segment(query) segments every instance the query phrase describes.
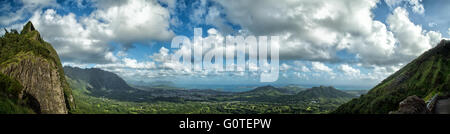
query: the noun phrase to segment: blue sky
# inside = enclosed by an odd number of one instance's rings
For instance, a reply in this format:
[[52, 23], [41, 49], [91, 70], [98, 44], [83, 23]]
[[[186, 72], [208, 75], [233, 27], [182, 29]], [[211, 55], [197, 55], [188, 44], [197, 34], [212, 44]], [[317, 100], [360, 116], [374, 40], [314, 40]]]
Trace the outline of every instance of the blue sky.
[[[0, 1], [0, 26], [9, 29], [20, 29], [28, 21], [32, 21], [44, 39], [52, 44], [58, 52], [64, 65], [83, 67], [95, 67], [114, 72], [131, 82], [142, 81], [146, 82], [159, 81], [170, 81], [181, 84], [236, 84], [290, 84], [313, 85], [330, 85], [341, 87], [370, 88], [427, 50], [433, 47], [442, 39], [450, 37], [450, 16], [446, 10], [450, 8], [450, 2], [446, 0], [326, 0], [309, 1], [303, 0], [296, 1], [250, 0], [246, 1], [234, 0], [221, 1], [211, 0], [138, 0], [132, 1], [124, 0], [118, 1], [96, 0], [92, 1], [78, 0], [66, 1], [44, 0], [26, 1]], [[186, 67], [171, 64], [167, 58], [178, 52], [184, 52], [180, 49], [170, 49], [171, 39], [176, 36], [186, 36], [193, 39], [193, 28], [202, 28], [203, 37], [233, 35], [238, 36], [280, 36], [280, 73], [278, 81], [270, 83], [260, 83], [257, 74], [250, 72], [199, 72], [182, 70]]]

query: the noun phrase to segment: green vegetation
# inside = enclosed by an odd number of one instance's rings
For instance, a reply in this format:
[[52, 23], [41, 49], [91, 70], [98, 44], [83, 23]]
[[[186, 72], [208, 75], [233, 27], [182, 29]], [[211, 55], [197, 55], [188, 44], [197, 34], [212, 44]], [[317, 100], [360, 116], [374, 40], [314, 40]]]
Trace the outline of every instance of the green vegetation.
[[349, 114], [364, 113], [386, 114], [397, 109], [399, 102], [406, 98], [407, 96], [416, 95], [427, 100], [431, 98], [434, 94], [438, 93], [440, 94], [449, 92], [450, 88], [450, 42], [443, 40], [435, 48], [431, 49], [401, 69], [384, 80], [374, 88], [370, 90], [368, 94], [364, 95], [357, 99], [354, 99], [347, 103], [341, 106], [335, 111], [332, 113], [342, 113]]
[[[103, 81], [101, 75], [87, 76], [83, 73], [93, 74], [91, 69], [77, 70], [77, 69], [65, 67], [67, 73], [74, 77], [76, 73], [78, 79], [67, 77], [69, 84], [73, 90], [74, 97], [76, 101], [77, 109], [72, 110], [71, 113], [79, 114], [86, 113], [142, 114], [195, 114], [256, 114], [275, 114], [290, 113], [299, 114], [328, 113], [336, 108], [340, 105], [350, 100], [353, 96], [342, 92], [330, 87], [321, 89], [326, 87], [315, 88], [304, 91], [299, 91], [299, 93], [306, 92], [316, 92], [330, 94], [334, 95], [298, 97], [297, 93], [290, 90], [268, 86], [260, 87], [247, 92], [237, 93], [228, 93], [206, 90], [193, 91], [176, 89], [175, 90], [167, 89], [143, 89], [143, 91], [135, 90], [123, 85], [118, 85], [118, 87], [127, 87], [124, 89], [98, 89], [98, 87], [107, 87], [97, 82]], [[299, 97], [299, 99], [292, 99], [292, 101], [282, 101], [286, 98], [295, 98]], [[107, 92], [101, 92], [104, 96], [100, 96], [98, 90]], [[91, 80], [91, 82], [79, 79], [84, 78]], [[148, 96], [156, 95], [160, 97], [148, 97]], [[327, 98], [330, 96], [335, 96], [335, 98]], [[122, 92], [130, 90], [134, 92]], [[103, 75], [110, 76], [110, 74]], [[343, 97], [339, 95], [348, 96]], [[141, 99], [135, 99], [142, 97]]]
[[308, 102], [292, 104], [257, 102], [242, 102], [238, 101], [218, 102], [211, 101], [199, 102], [195, 101], [175, 102], [160, 101], [150, 102], [134, 102], [120, 101], [112, 99], [90, 96], [88, 91], [80, 89], [74, 89], [73, 92], [76, 101], [77, 108], [70, 113], [79, 114], [87, 114], [85, 113], [94, 114], [147, 114], [274, 114], [289, 113], [300, 114], [325, 113], [329, 112], [344, 102], [339, 103], [317, 102]]
[[[35, 29], [31, 22], [28, 22], [24, 27], [22, 31], [19, 33], [15, 30], [11, 30], [9, 33], [5, 28], [5, 33], [0, 39], [0, 72], [9, 65], [18, 63], [26, 57], [31, 56], [39, 56], [49, 61], [47, 62], [53, 62], [57, 66], [58, 74], [64, 74], [63, 68], [57, 53], [50, 44], [44, 41], [41, 37], [39, 32], [35, 30]], [[72, 96], [72, 93], [64, 77], [60, 77], [60, 81], [63, 88], [65, 98], [67, 103], [69, 103], [68, 108], [71, 109], [75, 107], [72, 101], [68, 101]]]
[[0, 74], [0, 92], [9, 97], [16, 98], [17, 98], [20, 93], [21, 92], [23, 88], [21, 84], [18, 81], [11, 78], [1, 73]]
[[19, 102], [18, 97], [23, 88], [19, 82], [1, 73], [0, 74], [0, 114], [22, 113], [34, 113], [31, 109], [27, 107], [22, 105], [20, 101]]
[[[50, 44], [47, 43], [43, 41], [40, 37], [38, 32], [36, 31], [30, 31], [26, 32], [23, 32], [19, 34], [15, 32], [6, 32], [5, 35], [0, 38], [0, 63], [5, 64], [5, 61], [12, 58], [13, 57], [20, 52], [31, 52], [35, 54], [43, 57], [52, 61], [59, 61], [59, 59], [55, 52], [52, 52], [53, 49]], [[29, 24], [25, 25], [28, 26]]]

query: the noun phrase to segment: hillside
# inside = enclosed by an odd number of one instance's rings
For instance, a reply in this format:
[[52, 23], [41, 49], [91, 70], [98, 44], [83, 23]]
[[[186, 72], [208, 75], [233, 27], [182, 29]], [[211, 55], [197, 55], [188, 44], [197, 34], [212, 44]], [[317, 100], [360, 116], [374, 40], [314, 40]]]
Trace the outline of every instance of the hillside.
[[305, 91], [300, 92], [296, 95], [297, 97], [310, 98], [351, 98], [355, 97], [355, 96], [342, 91], [338, 90], [333, 87], [329, 86], [321, 86], [319, 87], [314, 87], [309, 89]]
[[232, 93], [227, 92], [223, 92], [212, 90], [202, 90], [192, 89], [188, 90], [160, 87], [161, 86], [156, 87], [136, 86], [136, 88], [128, 85], [121, 77], [114, 73], [106, 71], [96, 68], [88, 68], [84, 69], [75, 67], [70, 67], [66, 66], [64, 68], [69, 84], [73, 90], [81, 90], [85, 93], [92, 96], [98, 97], [102, 97], [124, 101], [146, 102], [153, 101], [169, 101], [178, 102], [186, 100], [198, 101], [201, 100], [208, 100], [213, 99], [217, 96], [228, 95]]
[[124, 91], [135, 90], [135, 89], [131, 87], [121, 78], [117, 75], [97, 68], [81, 69], [82, 68], [71, 67], [65, 66], [64, 69], [66, 75], [72, 79], [79, 80], [83, 80], [89, 83], [91, 87], [92, 90], [98, 89], [99, 90], [104, 89], [102, 90], [106, 92], [117, 91]]
[[341, 106], [335, 111], [332, 113], [355, 114], [386, 114], [397, 109], [400, 102], [408, 96], [415, 95], [426, 100], [437, 93], [447, 93], [450, 89], [450, 41], [442, 40], [436, 47], [429, 50], [384, 80], [368, 92], [368, 93]]
[[[5, 35], [0, 38], [0, 74], [2, 74], [2, 81], [0, 87], [4, 88], [8, 85], [16, 85], [11, 88], [16, 90], [12, 94], [10, 93], [2, 92], [2, 103], [9, 102], [13, 105], [32, 109], [34, 113], [68, 113], [71, 109], [75, 108], [72, 92], [67, 83], [64, 76], [64, 72], [59, 58], [56, 52], [50, 44], [46, 42], [41, 38], [40, 33], [36, 30], [31, 22], [28, 22], [19, 34], [16, 30], [6, 31]], [[23, 88], [18, 88], [18, 87], [17, 82]], [[1, 109], [7, 108], [9, 107], [2, 107]]]
[[286, 87], [279, 87], [281, 88], [270, 86], [262, 86], [246, 92], [238, 93], [234, 95], [228, 97], [228, 99], [233, 100], [243, 101], [262, 102], [266, 102], [289, 103], [293, 103], [304, 102], [314, 100], [321, 100], [340, 103], [345, 102], [351, 99], [357, 97], [347, 93], [336, 89], [330, 86], [328, 87], [326, 86], [314, 87], [306, 89], [300, 88], [295, 88], [295, 90], [291, 89], [287, 89]]
[[341, 104], [350, 100], [351, 99], [356, 97], [356, 96], [337, 89], [331, 86], [321, 86], [319, 87], [313, 87], [300, 92], [294, 95], [288, 95], [279, 97], [275, 100], [273, 101], [281, 102], [285, 102], [294, 103], [304, 101], [312, 101], [316, 102], [320, 101], [330, 103]]
[[295, 94], [295, 92], [287, 89], [281, 88], [277, 88], [269, 85], [267, 86], [258, 87], [252, 90], [240, 93], [238, 94], [243, 95], [245, 95], [262, 96], [273, 96], [284, 95]]
[[282, 88], [288, 91], [289, 93], [296, 94], [302, 91], [305, 91], [307, 88], [302, 87], [298, 85], [289, 85], [281, 87], [278, 88]]
[[64, 70], [69, 83], [70, 87], [75, 90], [81, 90], [86, 93], [92, 96], [100, 97], [104, 97], [114, 99], [126, 101], [133, 101], [146, 100], [152, 97], [148, 93], [129, 86], [123, 79], [116, 74], [96, 68], [83, 69], [75, 67], [71, 67], [65, 66]]

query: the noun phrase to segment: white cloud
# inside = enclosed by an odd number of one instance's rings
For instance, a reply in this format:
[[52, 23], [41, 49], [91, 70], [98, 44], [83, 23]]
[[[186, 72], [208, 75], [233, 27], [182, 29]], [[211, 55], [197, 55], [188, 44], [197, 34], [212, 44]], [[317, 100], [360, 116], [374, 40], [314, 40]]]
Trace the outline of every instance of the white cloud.
[[167, 48], [163, 47], [161, 47], [159, 51], [159, 53], [155, 53], [151, 56], [149, 57], [152, 58], [154, 61], [159, 62], [165, 62], [171, 60], [169, 54], [169, 50]]
[[293, 61], [293, 70], [303, 72], [307, 73], [305, 72], [311, 72], [311, 70], [305, 65], [307, 64], [305, 64], [301, 61]]
[[314, 71], [319, 72], [327, 72], [331, 73], [333, 70], [324, 64], [320, 62], [311, 62], [312, 68]]
[[356, 77], [360, 75], [360, 70], [358, 69], [356, 69], [352, 67], [347, 64], [341, 64], [343, 65], [339, 65], [338, 68], [338, 69], [344, 73], [345, 75], [349, 76]]
[[286, 71], [292, 68], [291, 67], [291, 66], [284, 63], [282, 63], [279, 68], [281, 72], [282, 71]]
[[16, 24], [11, 25], [7, 27], [5, 27], [5, 28], [0, 30], [0, 35], [4, 35], [5, 34], [5, 30], [3, 29], [5, 29], [9, 32], [13, 29], [18, 31], [19, 33], [21, 31], [23, 27], [26, 23], [21, 24], [23, 23], [18, 23]]
[[100, 63], [113, 62], [115, 59], [113, 54], [109, 51], [109, 47], [104, 40], [94, 38], [90, 36], [91, 30], [84, 28], [82, 24], [78, 23], [74, 14], [70, 13], [64, 16], [57, 14], [55, 10], [49, 9], [44, 12], [37, 11], [30, 19], [45, 40], [51, 43], [56, 50], [63, 61], [73, 62]]
[[[192, 71], [191, 67], [185, 65], [180, 62], [176, 62], [172, 61], [173, 54], [169, 54], [169, 50], [167, 48], [163, 47], [161, 47], [158, 53], [152, 53], [154, 54], [148, 57], [154, 60], [153, 61], [157, 62], [158, 63], [157, 65], [158, 69], [166, 70], [165, 73], [174, 73], [174, 74], [182, 72], [184, 74], [188, 73], [192, 73]], [[176, 50], [174, 53], [186, 53], [186, 51], [190, 51], [191, 50], [187, 50], [185, 46], [181, 46], [181, 49]], [[167, 72], [167, 70], [172, 70], [169, 72]]]
[[153, 62], [143, 61], [145, 62], [139, 62], [135, 59], [129, 58], [124, 58], [119, 62], [112, 63], [106, 64], [98, 64], [93, 67], [95, 67], [99, 68], [114, 69], [120, 68], [125, 69], [152, 69], [156, 68], [156, 64]]
[[396, 49], [399, 54], [407, 56], [417, 56], [421, 54], [425, 51], [429, 49], [437, 43], [441, 37], [440, 33], [434, 32], [435, 31], [425, 32], [420, 25], [416, 25], [409, 20], [409, 14], [404, 8], [398, 7], [393, 12], [393, 13], [388, 16], [387, 21], [389, 25], [390, 31], [391, 29], [399, 43]]
[[[111, 46], [107, 43], [115, 42], [123, 45], [125, 49], [131, 47], [132, 43], [148, 43], [153, 40], [164, 41], [171, 39], [175, 34], [169, 29], [170, 19], [169, 11], [154, 0], [141, 0], [119, 1], [115, 2], [98, 0], [95, 5], [99, 8], [87, 16], [80, 16], [79, 20], [72, 12], [65, 15], [58, 15], [54, 9], [48, 9], [44, 12], [36, 11], [30, 19], [38, 30], [43, 34], [44, 40], [49, 41], [55, 48], [64, 61], [71, 62], [99, 63], [102, 64], [115, 62], [117, 59], [110, 50]], [[123, 55], [124, 51], [119, 55]]]
[[382, 23], [378, 21], [374, 21], [372, 26], [373, 33], [369, 35], [364, 38], [356, 38], [349, 35], [345, 38], [338, 44], [338, 48], [346, 49], [352, 53], [355, 53], [362, 63], [369, 64], [390, 64], [391, 61], [389, 59], [394, 56], [395, 50], [395, 46], [396, 40], [394, 37], [393, 33], [387, 30], [386, 26]]
[[283, 46], [280, 46], [280, 59], [296, 59], [316, 61], [336, 61], [338, 56], [336, 52], [340, 50], [346, 50], [359, 56], [361, 60], [368, 64], [387, 64], [384, 62], [392, 62], [382, 60], [390, 56], [394, 53], [395, 41], [392, 32], [388, 31], [384, 24], [373, 19], [372, 9], [376, 7], [377, 0], [353, 0], [331, 1], [321, 0], [309, 1], [305, 0], [293, 1], [277, 1], [269, 0], [247, 1], [217, 1], [223, 8], [227, 20], [234, 24], [240, 25], [244, 30], [248, 30], [251, 34], [260, 35], [277, 35], [281, 36]]
[[[91, 34], [91, 36], [95, 36], [102, 35], [108, 37], [109, 40], [117, 41], [126, 45], [130, 45], [135, 42], [145, 42], [149, 40], [164, 40], [162, 41], [170, 40], [175, 34], [169, 29], [170, 19], [170, 15], [168, 10], [160, 5], [154, 0], [130, 0], [126, 1], [121, 5], [109, 6], [104, 5], [99, 7], [104, 7], [97, 10], [92, 13], [89, 17], [82, 19], [82, 23], [86, 24], [87, 28], [100, 32]], [[98, 3], [101, 5], [109, 2]]]
[[63, 67], [64, 66], [68, 66], [82, 68], [89, 68], [89, 65], [87, 64], [82, 64], [70, 62], [62, 62]]
[[447, 34], [450, 35], [450, 28], [448, 28], [448, 30]]
[[302, 66], [300, 70], [303, 72], [310, 72], [310, 69], [308, 67], [304, 66]]
[[421, 4], [422, 0], [385, 0], [385, 2], [389, 7], [393, 8], [404, 3], [404, 5], [408, 5], [410, 8], [411, 6], [411, 8], [414, 13], [422, 14], [426, 11], [425, 10], [423, 6], [423, 4]]
[[443, 35], [439, 32], [432, 31], [428, 31], [426, 34], [427, 37], [429, 38], [430, 44], [433, 48], [435, 46], [443, 39], [445, 39], [441, 36]]
[[[360, 77], [361, 79], [374, 80], [379, 82], [380, 81], [387, 78], [390, 75], [397, 71], [402, 67], [403, 67], [403, 64], [397, 64], [399, 65], [385, 66], [372, 66], [371, 69], [372, 67], [371, 71], [366, 74], [365, 74]], [[375, 82], [374, 84], [376, 84]]]

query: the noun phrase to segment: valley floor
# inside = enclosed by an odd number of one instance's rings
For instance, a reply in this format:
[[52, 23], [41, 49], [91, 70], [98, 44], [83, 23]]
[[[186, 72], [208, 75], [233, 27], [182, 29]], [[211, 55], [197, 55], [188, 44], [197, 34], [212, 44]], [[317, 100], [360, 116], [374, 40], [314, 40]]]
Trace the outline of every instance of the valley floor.
[[313, 114], [326, 113], [338, 107], [341, 104], [322, 104], [314, 102], [291, 104], [282, 104], [262, 102], [252, 102], [232, 101], [222, 102], [200, 101], [170, 102], [161, 101], [155, 102], [133, 102], [121, 101], [100, 97], [96, 97], [89, 95], [83, 90], [74, 89], [73, 93], [76, 103], [77, 108], [70, 113], [77, 114], [282, 114], [286, 113], [297, 114]]

